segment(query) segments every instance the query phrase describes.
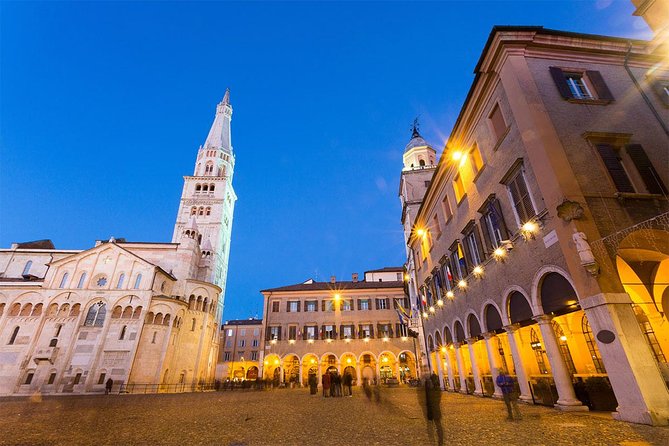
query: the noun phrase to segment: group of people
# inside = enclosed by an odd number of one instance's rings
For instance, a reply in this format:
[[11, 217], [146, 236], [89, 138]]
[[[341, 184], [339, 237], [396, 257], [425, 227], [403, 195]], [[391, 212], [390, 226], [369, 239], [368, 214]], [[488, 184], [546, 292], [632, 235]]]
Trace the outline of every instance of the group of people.
[[[345, 396], [352, 397], [352, 388], [353, 378], [350, 372], [346, 372], [343, 376], [337, 371], [323, 373], [321, 382], [322, 386], [323, 397], [340, 397]], [[311, 376], [309, 381], [311, 389], [311, 394], [316, 394], [315, 388], [317, 383], [314, 375], [313, 380]]]

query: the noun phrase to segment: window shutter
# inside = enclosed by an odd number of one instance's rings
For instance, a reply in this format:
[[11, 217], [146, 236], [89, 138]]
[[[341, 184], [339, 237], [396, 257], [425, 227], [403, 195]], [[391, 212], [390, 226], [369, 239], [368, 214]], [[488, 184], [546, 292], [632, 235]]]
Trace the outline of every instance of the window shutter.
[[400, 323], [396, 323], [395, 326], [396, 327], [395, 332], [398, 337], [401, 336], [401, 325]]
[[486, 219], [489, 218], [485, 215], [479, 220], [482, 230], [485, 244], [485, 248], [487, 252], [491, 252], [494, 247], [492, 242], [493, 238], [491, 236]]
[[369, 325], [370, 334], [370, 338], [374, 338], [374, 325], [372, 324]]
[[390, 338], [393, 338], [394, 336], [392, 325], [393, 324], [387, 324], [388, 332]]
[[281, 327], [279, 327], [278, 332], [278, 339], [279, 341], [282, 340], [282, 334], [283, 328]]
[[267, 326], [269, 327], [266, 327], [265, 340], [271, 340], [271, 327]]
[[598, 144], [596, 147], [603, 161], [616, 188], [620, 192], [635, 192], [633, 187], [620, 161], [616, 152], [612, 146], [608, 144]]
[[309, 339], [309, 338], [307, 330], [307, 325], [303, 326], [302, 337], [302, 339]]
[[355, 327], [352, 323], [350, 326], [351, 330], [351, 337], [352, 339], [356, 339]]
[[[468, 275], [473, 264], [472, 259], [472, 255], [469, 246], [468, 239], [468, 235], [463, 238], [463, 239], [461, 244], [464, 251], [465, 258], [466, 262], [465, 269], [463, 272], [463, 278]], [[428, 302], [429, 305], [432, 302]]]
[[393, 298], [393, 307], [394, 309], [398, 309], [398, 303], [397, 299]]
[[290, 303], [288, 300], [286, 303], [286, 311], [289, 312], [290, 312]]
[[571, 92], [568, 86], [562, 70], [557, 67], [549, 67], [550, 73], [561, 96], [565, 99], [569, 99], [573, 97]]
[[344, 339], [344, 328], [343, 330], [344, 325], [340, 325], [339, 328], [339, 332], [341, 340], [342, 339]]
[[599, 71], [586, 71], [586, 75], [588, 79], [592, 84], [597, 94], [598, 99], [605, 100], [613, 101], [614, 99], [613, 95], [604, 81]]
[[322, 312], [323, 311], [325, 311], [325, 300], [321, 301]]
[[316, 340], [320, 339], [319, 327], [316, 324], [314, 327], [314, 339]]
[[375, 307], [377, 311], [379, 308], [379, 300], [377, 299], [375, 299]]
[[484, 249], [479, 232], [476, 226], [475, 225], [473, 229], [474, 235], [476, 240], [479, 253], [479, 259], [481, 259], [481, 264], [485, 258], [486, 253], [488, 249]]
[[301, 308], [301, 303], [299, 300], [297, 303], [297, 312], [300, 312]]
[[363, 328], [362, 324], [359, 324], [358, 327], [358, 335], [360, 338], [364, 338], [364, 335]]
[[640, 144], [627, 144], [626, 149], [628, 154], [632, 160], [642, 178], [649, 193], [654, 194], [668, 194], [667, 189], [662, 182], [658, 173], [652, 164], [643, 148]]
[[314, 302], [315, 305], [314, 306], [315, 312], [318, 312], [318, 301], [317, 300], [315, 301]]
[[508, 239], [509, 235], [504, 219], [500, 203], [498, 199], [494, 199], [491, 205], [491, 209], [494, 213], [495, 222], [496, 222], [502, 238], [504, 240]]
[[335, 339], [337, 338], [337, 327], [338, 326], [334, 325], [332, 327], [332, 338]]

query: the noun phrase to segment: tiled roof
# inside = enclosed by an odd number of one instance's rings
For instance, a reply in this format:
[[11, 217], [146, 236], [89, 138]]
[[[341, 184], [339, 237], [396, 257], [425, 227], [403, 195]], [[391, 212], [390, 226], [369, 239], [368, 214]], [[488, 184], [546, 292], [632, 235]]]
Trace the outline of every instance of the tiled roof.
[[366, 273], [381, 272], [402, 272], [404, 271], [403, 267], [399, 266], [400, 267], [386, 267], [379, 269], [370, 270], [366, 271]]
[[262, 319], [258, 319], [252, 318], [251, 319], [247, 319], [231, 320], [227, 321], [222, 325], [261, 325], [262, 323]]
[[261, 292], [297, 291], [340, 291], [349, 290], [372, 289], [395, 288], [403, 288], [403, 281], [392, 281], [374, 282], [360, 281], [356, 282], [348, 281], [339, 281], [334, 283], [328, 282], [315, 282], [306, 284], [304, 283], [297, 284], [262, 290]]

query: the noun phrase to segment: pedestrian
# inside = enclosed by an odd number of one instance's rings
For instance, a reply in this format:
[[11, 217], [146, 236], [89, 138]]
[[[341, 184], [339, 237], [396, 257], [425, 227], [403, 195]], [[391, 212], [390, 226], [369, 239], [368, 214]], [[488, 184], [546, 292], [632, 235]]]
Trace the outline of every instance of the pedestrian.
[[323, 396], [323, 398], [325, 398], [329, 396], [330, 392], [331, 378], [330, 373], [327, 372], [322, 375]]
[[515, 379], [507, 374], [503, 367], [498, 370], [498, 374], [496, 381], [497, 386], [501, 389], [508, 414], [507, 419], [510, 421], [523, 419], [520, 413], [517, 402], [518, 395], [515, 389]]
[[436, 429], [437, 437], [437, 445], [444, 445], [444, 434], [443, 427], [441, 423], [441, 409], [440, 405], [441, 395], [441, 391], [438, 378], [435, 374], [429, 375], [426, 369], [423, 374], [423, 378], [422, 385], [418, 386], [417, 390], [419, 404], [423, 410], [427, 425], [427, 431], [430, 443], [434, 443], [434, 432]]
[[336, 388], [335, 379], [334, 380], [335, 376], [334, 373], [330, 372], [329, 374], [330, 378], [330, 395], [331, 397], [335, 397]]
[[363, 390], [368, 400], [371, 401], [372, 391], [369, 380], [366, 376], [364, 379], [363, 377]]
[[334, 375], [335, 391], [335, 396], [340, 397], [342, 396], [342, 379], [341, 375], [337, 372], [336, 371]]
[[348, 391], [348, 397], [352, 397], [352, 379], [353, 381], [352, 375], [350, 372], [346, 372], [344, 376], [344, 378], [343, 382], [345, 387]]
[[313, 374], [310, 374], [308, 380], [309, 385], [310, 389], [310, 394], [314, 396], [317, 392], [317, 375]]
[[106, 395], [111, 393], [113, 385], [113, 381], [110, 377], [106, 382], [105, 387], [105, 393]]

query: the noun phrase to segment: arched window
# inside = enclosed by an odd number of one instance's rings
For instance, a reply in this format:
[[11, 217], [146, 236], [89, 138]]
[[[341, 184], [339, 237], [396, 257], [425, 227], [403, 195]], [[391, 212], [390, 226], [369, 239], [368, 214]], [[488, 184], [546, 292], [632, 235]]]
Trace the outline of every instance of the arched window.
[[541, 374], [548, 374], [548, 370], [545, 363], [545, 352], [542, 347], [541, 343], [536, 332], [534, 328], [531, 328], [530, 335], [530, 344], [535, 354], [536, 359], [539, 370]]
[[84, 271], [81, 275], [77, 285], [78, 290], [79, 289], [83, 288], [83, 286], [87, 276], [87, 273], [85, 272]]
[[31, 313], [31, 316], [40, 316], [42, 312], [43, 304], [41, 303], [39, 303], [35, 305]]
[[595, 341], [589, 322], [587, 318], [584, 313], [582, 320], [582, 331], [584, 335], [589, 352], [597, 372], [602, 374], [606, 373], [606, 371], [602, 360], [601, 355]]
[[208, 185], [206, 184], [205, 183], [202, 187], [202, 191], [205, 192], [209, 191], [208, 190]]
[[213, 163], [209, 162], [208, 162], [205, 167], [205, 174], [209, 174], [213, 173], [213, 167], [214, 169]]
[[21, 308], [20, 316], [30, 316], [32, 311], [32, 304], [30, 303], [26, 304]]
[[13, 304], [10, 310], [9, 315], [10, 316], [19, 316], [21, 307], [20, 303], [16, 302], [18, 303]]
[[194, 317], [192, 320], [192, 324], [191, 331], [195, 331], [196, 321], [196, 320]]
[[86, 317], [84, 325], [86, 326], [103, 327], [104, 321], [106, 314], [106, 304], [101, 302], [94, 304], [90, 307]]
[[128, 319], [132, 317], [133, 310], [131, 306], [126, 306], [125, 309], [124, 309], [121, 317], [125, 319]]
[[201, 186], [200, 184], [196, 184], [195, 190], [196, 192], [200, 192], [201, 190]]
[[119, 276], [116, 288], [119, 289], [121, 289], [123, 286], [125, 278], [125, 274], [123, 273], [122, 272], [120, 276]]
[[635, 313], [637, 321], [646, 340], [657, 362], [663, 363], [667, 363], [667, 361], [653, 328], [648, 318], [643, 309], [638, 305], [632, 303], [632, 307]]
[[70, 274], [66, 272], [62, 277], [61, 281], [59, 285], [59, 288], [64, 288], [67, 282], [69, 275]]
[[152, 340], [151, 343], [154, 344], [155, 344], [156, 340], [157, 333], [158, 332], [154, 331], [152, 336]]
[[53, 338], [53, 340], [52, 338], [49, 344], [49, 347], [56, 347], [57, 345], [58, 340], [57, 338]]
[[121, 330], [119, 338], [119, 340], [124, 340], [127, 328], [128, 327], [124, 325]]
[[142, 274], [138, 274], [135, 281], [133, 289], [138, 289], [140, 286], [142, 278]]
[[27, 261], [24, 267], [22, 274], [22, 276], [28, 276], [33, 263], [30, 259], [29, 261]]
[[209, 216], [211, 215], [211, 207], [206, 207], [205, 212], [206, 215]]
[[142, 308], [142, 306], [138, 306], [133, 312], [132, 318], [135, 319], [139, 319], [141, 314]]
[[190, 215], [193, 216], [197, 214], [197, 207], [193, 206], [191, 209], [191, 211]]
[[70, 316], [78, 316], [79, 314], [81, 305], [78, 303], [73, 305], [71, 310], [70, 312]]
[[16, 326], [18, 327], [15, 327], [9, 340], [8, 345], [13, 345], [19, 332], [19, 328], [21, 327]]
[[55, 335], [53, 336], [58, 337], [60, 335], [62, 328], [62, 324], [58, 324], [56, 327]]
[[567, 337], [558, 323], [553, 319], [552, 325], [558, 340], [559, 349], [564, 360], [571, 375], [573, 375], [577, 373], [575, 365], [573, 361], [567, 341]]
[[201, 215], [199, 216], [204, 215], [204, 207], [200, 207], [198, 211], [198, 214]]
[[420, 159], [419, 162], [419, 166], [425, 166], [425, 161], [422, 159]]
[[213, 192], [215, 189], [215, 184], [210, 184], [209, 189], [210, 192]]

